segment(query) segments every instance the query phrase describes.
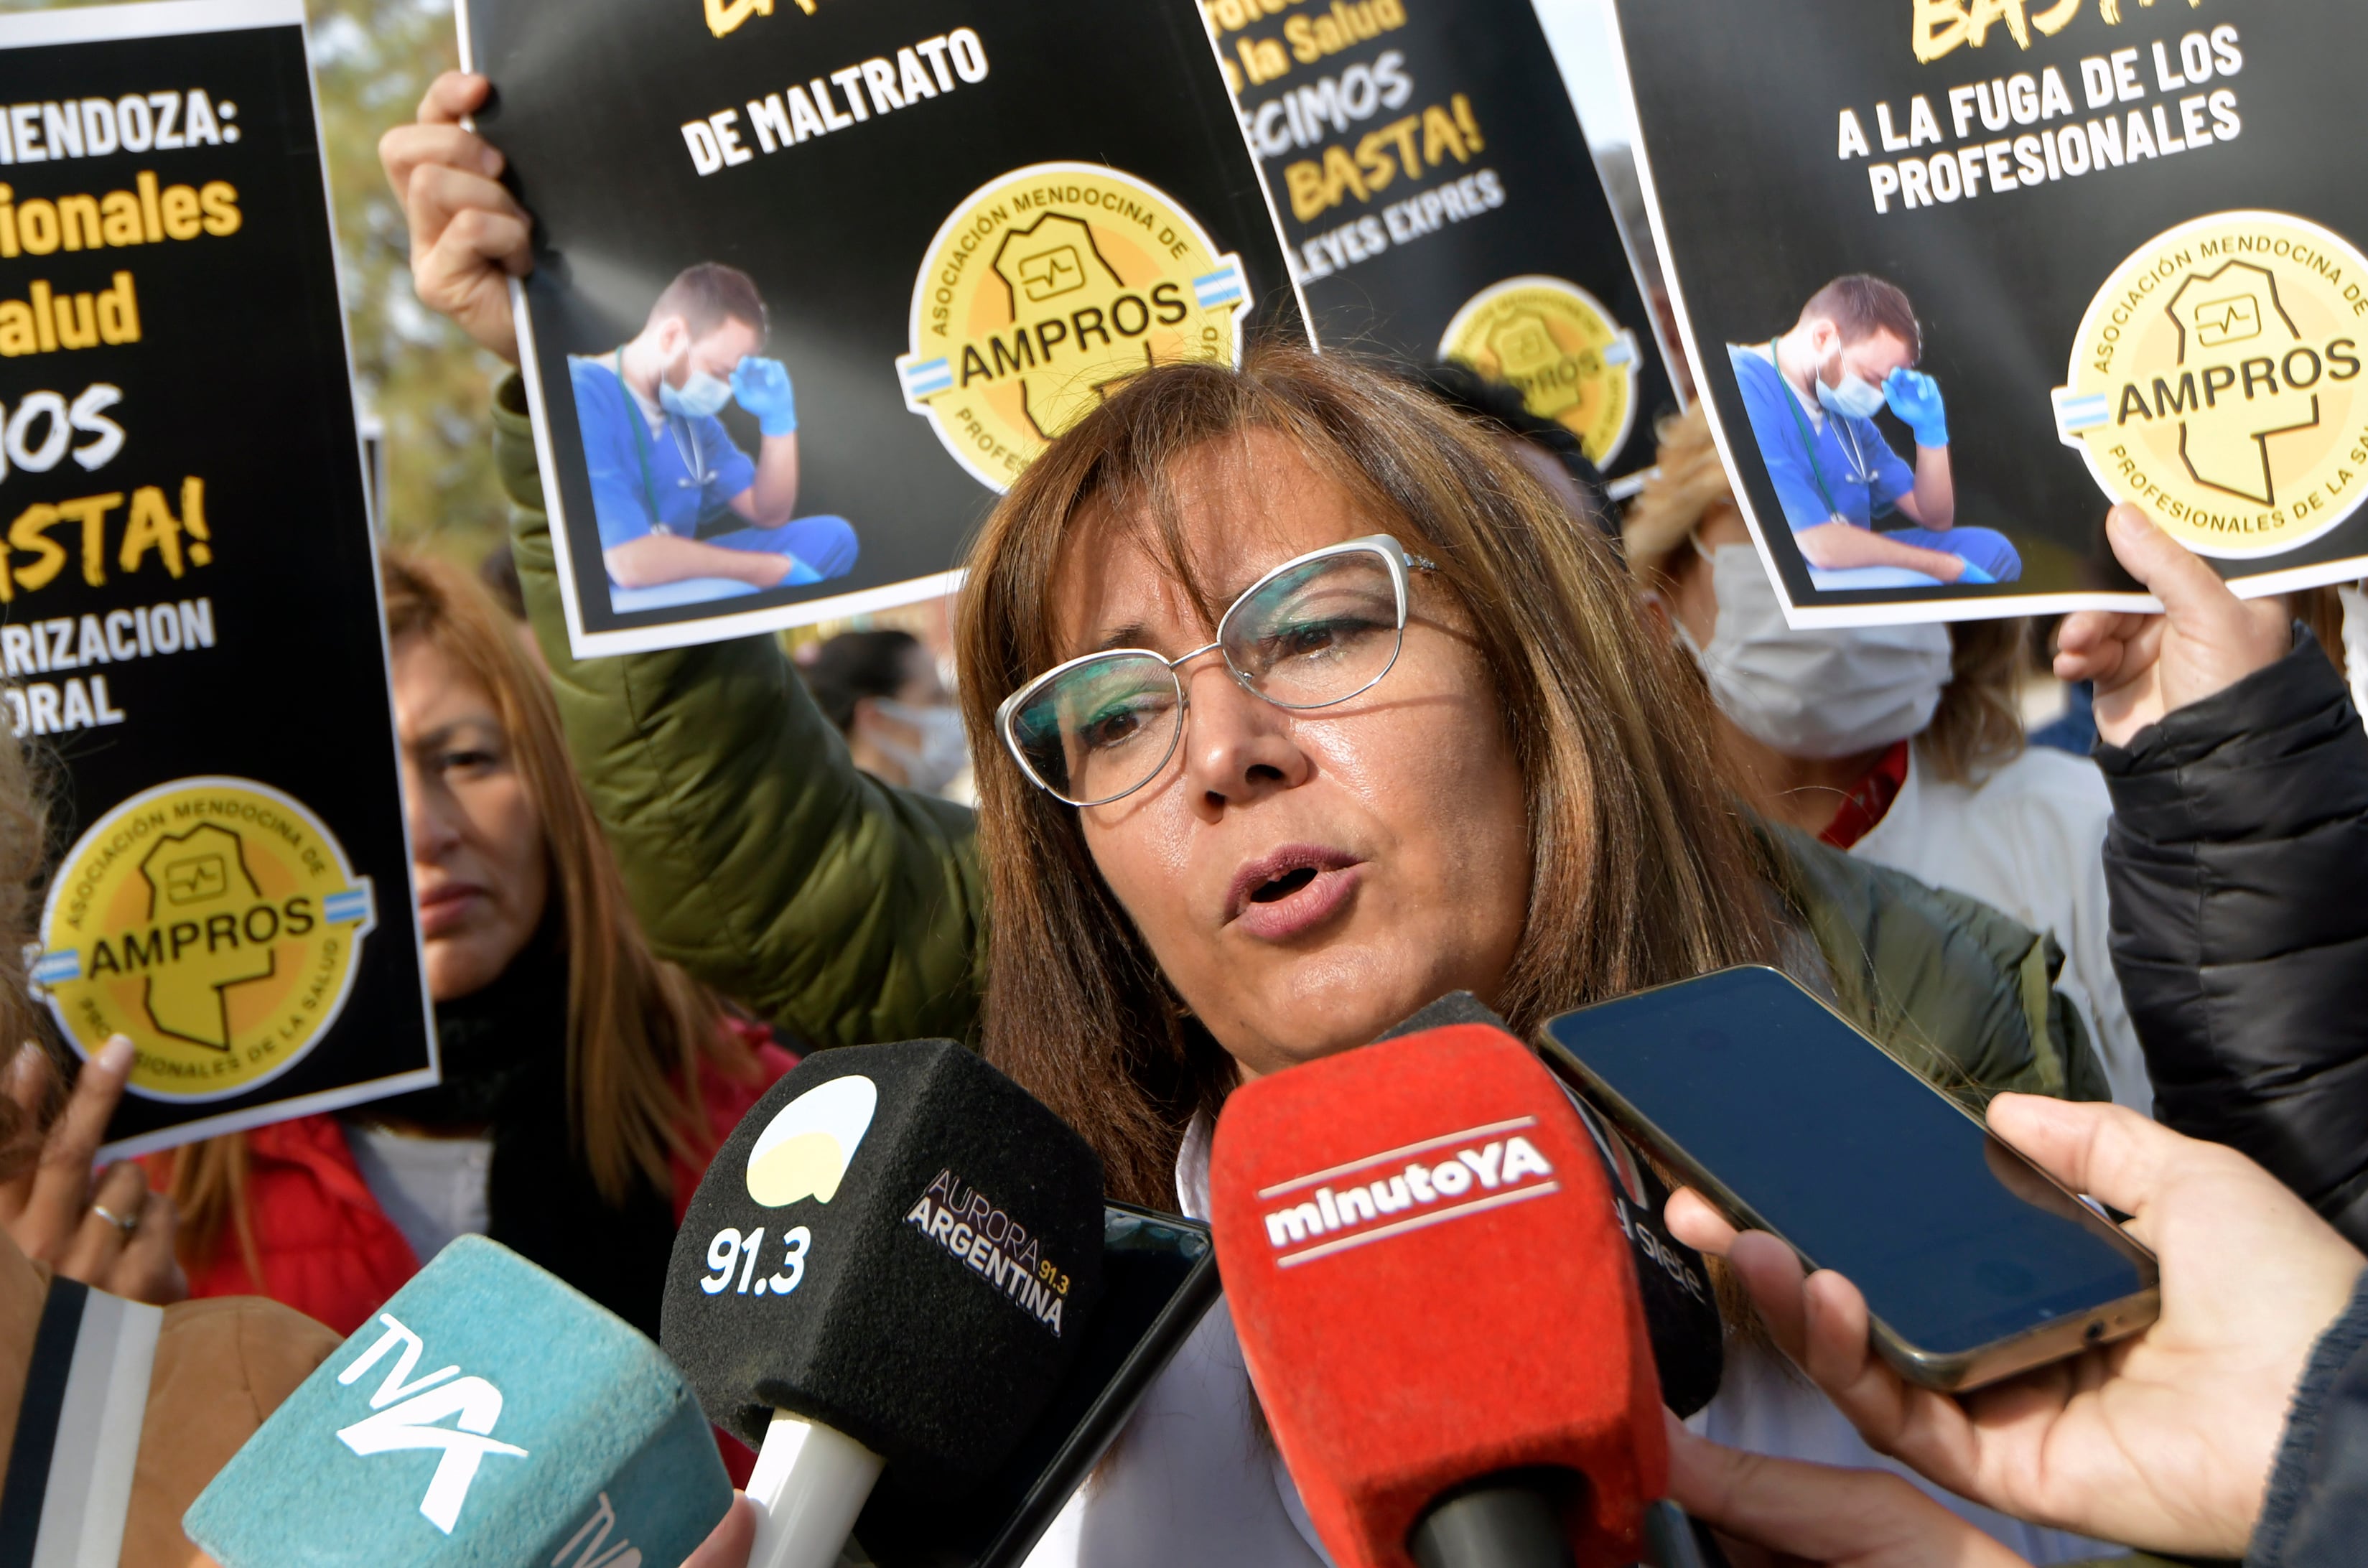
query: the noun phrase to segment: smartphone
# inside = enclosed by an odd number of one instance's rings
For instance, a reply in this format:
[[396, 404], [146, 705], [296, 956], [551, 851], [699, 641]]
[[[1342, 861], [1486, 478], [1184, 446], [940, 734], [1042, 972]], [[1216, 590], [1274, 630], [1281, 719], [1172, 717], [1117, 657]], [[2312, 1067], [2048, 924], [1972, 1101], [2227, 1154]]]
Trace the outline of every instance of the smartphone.
[[1736, 1226], [1770, 1232], [1791, 1245], [1807, 1267], [1839, 1269], [1866, 1295], [1876, 1346], [1908, 1381], [1943, 1392], [1972, 1389], [2137, 1331], [2157, 1315], [2159, 1281], [2153, 1256], [1814, 995], [1772, 968], [1738, 966], [1564, 1015], [1543, 1029], [1545, 1059], [1611, 1119], [1668, 1163]]
[[854, 1534], [863, 1551], [880, 1568], [1007, 1568], [1020, 1563], [1111, 1444], [1156, 1380], [1220, 1294], [1210, 1229], [1193, 1221], [1110, 1202], [1105, 1206], [1102, 1299], [1088, 1320], [1078, 1355], [1048, 1406], [1003, 1466], [954, 1506], [922, 1511], [886, 1504], [877, 1494], [857, 1521]]

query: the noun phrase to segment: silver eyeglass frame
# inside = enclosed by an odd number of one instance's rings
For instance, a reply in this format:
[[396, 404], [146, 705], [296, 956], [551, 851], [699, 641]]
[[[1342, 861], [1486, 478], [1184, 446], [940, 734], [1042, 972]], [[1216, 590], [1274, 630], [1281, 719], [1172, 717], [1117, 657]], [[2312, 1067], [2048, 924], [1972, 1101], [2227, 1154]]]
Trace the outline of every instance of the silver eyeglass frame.
[[[1244, 589], [1218, 621], [1216, 640], [1171, 660], [1153, 649], [1109, 648], [1072, 659], [1043, 672], [1007, 697], [997, 707], [995, 723], [1007, 749], [1030, 781], [1063, 803], [1082, 809], [1112, 803], [1142, 790], [1159, 778], [1180, 744], [1190, 717], [1190, 693], [1178, 673], [1183, 665], [1210, 653], [1218, 653], [1236, 683], [1261, 700], [1286, 710], [1302, 711], [1338, 706], [1369, 691], [1389, 674], [1402, 652], [1410, 603], [1409, 572], [1437, 572], [1436, 562], [1410, 552], [1392, 535], [1384, 533], [1362, 537], [1309, 551], [1281, 562]], [[1280, 701], [1261, 691], [1223, 653], [1227, 627], [1243, 605], [1278, 578], [1315, 562], [1355, 552], [1380, 555], [1391, 574], [1396, 599], [1396, 638], [1388, 660], [1372, 676], [1353, 690], [1319, 703], [1295, 704]], [[1150, 658], [1165, 665], [1177, 692], [1178, 721], [1167, 748], [1142, 780], [1119, 792], [1090, 801], [1072, 800], [1034, 770], [1015, 732], [1015, 715], [1041, 689], [1078, 666], [1121, 657]]]

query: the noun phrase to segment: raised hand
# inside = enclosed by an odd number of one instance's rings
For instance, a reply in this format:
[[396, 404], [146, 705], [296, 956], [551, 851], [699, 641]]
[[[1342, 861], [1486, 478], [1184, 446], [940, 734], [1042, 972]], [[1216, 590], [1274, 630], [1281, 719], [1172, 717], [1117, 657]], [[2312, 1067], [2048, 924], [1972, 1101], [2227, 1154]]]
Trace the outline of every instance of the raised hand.
[[[0, 1221], [24, 1255], [63, 1276], [129, 1299], [165, 1304], [187, 1296], [187, 1280], [174, 1253], [178, 1216], [169, 1198], [150, 1191], [142, 1167], [127, 1160], [110, 1166], [93, 1182], [93, 1160], [113, 1110], [120, 1099], [134, 1055], [131, 1041], [118, 1035], [82, 1067], [63, 1112], [49, 1131], [37, 1162], [0, 1183]], [[25, 1119], [36, 1120], [53, 1092], [55, 1074], [41, 1049], [28, 1043], [7, 1066], [6, 1089]]]
[[2123, 746], [2137, 733], [2169, 712], [2209, 697], [2277, 661], [2293, 647], [2289, 613], [2279, 599], [2239, 600], [2209, 566], [2151, 523], [2140, 507], [2125, 504], [2114, 507], [2106, 519], [2108, 540], [2121, 564], [2163, 604], [2166, 614], [2084, 610], [2066, 618], [2054, 669], [2060, 680], [2095, 682], [2095, 719], [2101, 737]]
[[479, 344], [510, 363], [518, 360], [518, 346], [507, 282], [531, 270], [531, 220], [498, 179], [505, 165], [502, 154], [461, 121], [483, 106], [491, 93], [484, 76], [449, 71], [434, 80], [421, 102], [416, 121], [390, 130], [380, 141], [381, 160], [409, 223], [414, 289], [424, 304], [454, 321]]
[[780, 360], [751, 356], [741, 359], [731, 378], [731, 387], [741, 407], [758, 419], [761, 433], [768, 438], [794, 434], [798, 425], [793, 385], [785, 367]]
[[1884, 383], [1886, 403], [1892, 413], [1909, 426], [1919, 447], [1942, 448], [1950, 445], [1944, 400], [1936, 381], [1928, 374], [1903, 368], [1894, 371]]

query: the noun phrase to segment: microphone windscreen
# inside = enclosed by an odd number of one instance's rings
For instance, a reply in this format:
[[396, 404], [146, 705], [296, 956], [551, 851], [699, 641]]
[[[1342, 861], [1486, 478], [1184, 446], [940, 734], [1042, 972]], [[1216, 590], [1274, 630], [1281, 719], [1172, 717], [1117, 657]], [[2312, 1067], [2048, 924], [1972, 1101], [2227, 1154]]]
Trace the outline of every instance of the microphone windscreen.
[[718, 1425], [757, 1448], [776, 1409], [836, 1430], [888, 1460], [882, 1488], [920, 1494], [968, 1487], [994, 1469], [1046, 1403], [1076, 1353], [1101, 1286], [1102, 1166], [1092, 1148], [1059, 1118], [971, 1051], [949, 1040], [837, 1048], [810, 1056], [757, 1103], [715, 1155], [677, 1233], [663, 1308], [662, 1340]]
[[647, 1337], [552, 1276], [483, 1236], [456, 1239], [303, 1382], [220, 1471], [183, 1517], [186, 1534], [225, 1568], [514, 1568], [520, 1563], [580, 1568], [637, 1553], [643, 1568], [673, 1568], [701, 1543], [729, 1508], [733, 1490], [690, 1388]]
[[1340, 1568], [1413, 1568], [1406, 1538], [1430, 1504], [1460, 1484], [1510, 1471], [1576, 1472], [1564, 1519], [1579, 1568], [1634, 1562], [1645, 1503], [1666, 1491], [1667, 1455], [1658, 1392], [1628, 1244], [1617, 1226], [1600, 1156], [1560, 1085], [1520, 1041], [1486, 1025], [1457, 1024], [1375, 1044], [1248, 1083], [1231, 1096], [1214, 1131], [1211, 1171], [1212, 1218], [1221, 1274], [1254, 1384], [1314, 1525]]
[[[1724, 1327], [1702, 1257], [1669, 1233], [1663, 1216], [1670, 1187], [1624, 1138], [1566, 1087], [1611, 1180], [1614, 1214], [1630, 1247], [1643, 1301], [1645, 1318], [1664, 1403], [1682, 1418], [1701, 1409], [1717, 1393], [1724, 1372]], [[1379, 1038], [1385, 1040], [1452, 1024], [1477, 1024], [1509, 1032], [1504, 1020], [1465, 991], [1437, 999]]]

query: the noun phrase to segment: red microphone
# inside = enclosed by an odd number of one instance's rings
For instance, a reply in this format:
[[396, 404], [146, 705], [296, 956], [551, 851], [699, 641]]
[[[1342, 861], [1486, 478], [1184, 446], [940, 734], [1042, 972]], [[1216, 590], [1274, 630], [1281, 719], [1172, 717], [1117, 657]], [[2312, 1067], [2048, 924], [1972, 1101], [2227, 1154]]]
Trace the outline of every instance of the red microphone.
[[1642, 1556], [1646, 1505], [1667, 1492], [1668, 1458], [1659, 1392], [1629, 1247], [1618, 1228], [1601, 1161], [1560, 1084], [1515, 1038], [1486, 1026], [1455, 1025], [1385, 1041], [1251, 1083], [1233, 1093], [1215, 1129], [1211, 1166], [1212, 1218], [1221, 1277], [1255, 1387], [1314, 1526], [1339, 1568], [1573, 1563], [1577, 1568], [1618, 1568]]

